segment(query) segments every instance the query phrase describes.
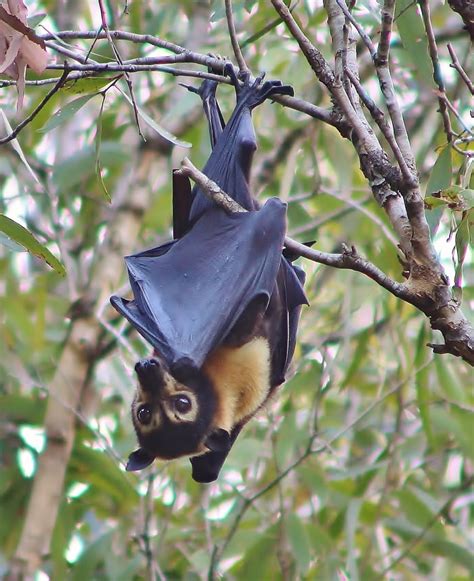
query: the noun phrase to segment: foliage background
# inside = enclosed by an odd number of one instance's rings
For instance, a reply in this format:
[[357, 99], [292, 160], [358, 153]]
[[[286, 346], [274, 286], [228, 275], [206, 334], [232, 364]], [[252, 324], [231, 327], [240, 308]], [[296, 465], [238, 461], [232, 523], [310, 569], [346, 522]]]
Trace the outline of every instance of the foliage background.
[[[2, 146], [0, 161], [0, 212], [22, 223], [64, 263], [68, 272], [64, 278], [2, 236], [0, 240], [0, 445], [0, 574], [7, 572], [21, 533], [28, 499], [44, 440], [43, 420], [50, 384], [79, 298], [100, 297], [92, 314], [100, 321], [102, 349], [96, 353], [77, 417], [77, 430], [51, 547], [40, 568], [39, 578], [72, 579], [200, 578], [207, 575], [213, 553], [219, 559], [218, 570], [228, 578], [254, 579], [293, 578], [324, 579], [469, 579], [472, 572], [472, 493], [467, 486], [473, 470], [472, 375], [466, 364], [449, 356], [434, 356], [425, 344], [433, 339], [425, 317], [362, 275], [304, 262], [310, 306], [303, 314], [293, 375], [275, 402], [240, 435], [218, 482], [205, 487], [192, 481], [187, 459], [158, 465], [140, 475], [125, 473], [120, 462], [136, 445], [129, 415], [135, 361], [150, 350], [108, 307], [108, 294], [127, 290], [124, 267], [119, 288], [101, 288], [96, 256], [111, 235], [110, 221], [118, 210], [139, 203], [146, 206], [137, 240], [131, 228], [128, 253], [170, 238], [171, 171], [186, 154], [201, 168], [209, 153], [207, 129], [197, 98], [180, 87], [173, 76], [154, 72], [132, 76], [136, 100], [154, 120], [192, 144], [192, 149], [171, 148], [145, 123], [146, 143], [138, 136], [132, 108], [117, 89], [85, 99], [106, 85], [98, 79], [78, 81], [59, 93], [19, 136], [17, 145]], [[331, 252], [347, 241], [396, 280], [401, 278], [395, 239], [384, 213], [378, 208], [361, 173], [352, 146], [333, 129], [298, 112], [267, 102], [253, 114], [260, 147], [255, 157], [254, 188], [263, 197], [276, 195], [288, 201], [289, 233], [301, 240], [317, 239], [317, 248]], [[392, 70], [426, 194], [460, 183], [465, 167], [463, 157], [445, 145], [421, 20], [401, 2], [392, 52]], [[155, 2], [133, 1], [126, 15], [109, 6], [110, 27], [155, 35], [201, 52], [232, 55], [221, 2]], [[318, 105], [330, 105], [282, 24], [261, 33], [277, 17], [269, 2], [234, 2], [236, 22], [250, 68], [292, 84], [296, 94]], [[466, 120], [468, 103], [466, 88], [449, 65], [446, 41], [452, 42], [461, 60], [469, 53], [469, 40], [457, 15], [437, 0], [431, 7], [448, 92]], [[28, 4], [30, 13], [45, 11], [45, 28], [93, 30], [101, 23], [95, 3], [46, 1]], [[433, 224], [442, 215], [434, 242], [452, 279], [457, 212], [437, 208], [429, 217]], [[306, 1], [297, 6], [297, 16], [328, 59], [333, 62], [322, 3]], [[368, 31], [379, 27], [377, 3], [358, 2], [358, 18]], [[375, 100], [380, 98], [367, 55], [360, 46], [361, 79]], [[5, 87], [0, 94], [0, 107], [15, 126], [15, 87]], [[25, 117], [44, 96], [49, 87], [27, 86]], [[464, 304], [474, 301], [472, 264], [464, 264]], [[53, 114], [78, 97], [84, 97], [79, 111], [66, 110], [61, 123], [51, 127]], [[122, 57], [152, 54], [142, 46], [119, 42]], [[223, 86], [219, 92], [225, 116], [232, 110], [233, 90]], [[94, 46], [94, 58], [112, 58], [107, 40]], [[78, 41], [73, 44], [86, 50], [90, 43]]]

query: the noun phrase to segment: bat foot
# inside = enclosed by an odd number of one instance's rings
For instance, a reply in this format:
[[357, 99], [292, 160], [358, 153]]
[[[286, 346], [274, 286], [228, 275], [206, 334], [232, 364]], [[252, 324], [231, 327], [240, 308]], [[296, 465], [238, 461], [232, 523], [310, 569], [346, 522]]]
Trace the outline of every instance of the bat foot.
[[249, 71], [240, 71], [237, 76], [234, 66], [229, 61], [224, 67], [224, 74], [229, 77], [235, 88], [239, 104], [244, 102], [251, 109], [252, 109], [274, 95], [288, 95], [293, 96], [294, 92], [292, 87], [288, 85], [284, 85], [278, 80], [263, 81], [265, 77], [264, 71], [252, 81]]

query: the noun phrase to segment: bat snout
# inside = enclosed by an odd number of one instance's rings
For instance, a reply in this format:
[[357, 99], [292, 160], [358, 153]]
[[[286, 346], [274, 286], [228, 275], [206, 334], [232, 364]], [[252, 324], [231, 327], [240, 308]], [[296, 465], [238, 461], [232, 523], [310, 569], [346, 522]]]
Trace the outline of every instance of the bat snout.
[[144, 391], [151, 392], [164, 383], [164, 369], [157, 359], [151, 358], [153, 359], [143, 359], [137, 362], [135, 366], [135, 371], [137, 374], [140, 384]]

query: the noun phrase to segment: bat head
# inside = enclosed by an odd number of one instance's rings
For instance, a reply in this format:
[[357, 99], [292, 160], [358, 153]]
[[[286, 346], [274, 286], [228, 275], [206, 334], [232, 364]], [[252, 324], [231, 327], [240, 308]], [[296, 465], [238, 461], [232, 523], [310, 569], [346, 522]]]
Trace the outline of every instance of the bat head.
[[220, 429], [213, 429], [213, 421], [217, 406], [217, 399], [211, 382], [204, 374], [191, 365], [182, 364], [170, 373], [167, 364], [157, 355], [155, 358], [142, 360], [137, 363], [135, 368], [138, 378], [137, 390], [131, 407], [132, 419], [140, 446], [140, 448], [131, 454], [127, 466], [127, 471], [139, 470], [151, 464], [155, 458], [164, 459], [172, 459], [184, 456], [195, 456], [214, 450], [224, 449], [230, 437], [227, 431]]

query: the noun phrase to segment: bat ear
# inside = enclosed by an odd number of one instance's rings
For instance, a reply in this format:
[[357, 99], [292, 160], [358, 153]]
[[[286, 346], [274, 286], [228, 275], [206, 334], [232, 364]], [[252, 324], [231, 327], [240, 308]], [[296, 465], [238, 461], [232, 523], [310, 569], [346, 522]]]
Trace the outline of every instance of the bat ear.
[[226, 452], [230, 449], [231, 445], [231, 437], [230, 433], [225, 430], [221, 428], [217, 428], [205, 439], [204, 445], [210, 450], [214, 452]]
[[150, 456], [144, 449], [140, 448], [129, 455], [129, 456], [126, 468], [127, 471], [136, 471], [144, 469], [148, 466], [154, 461], [154, 457]]

